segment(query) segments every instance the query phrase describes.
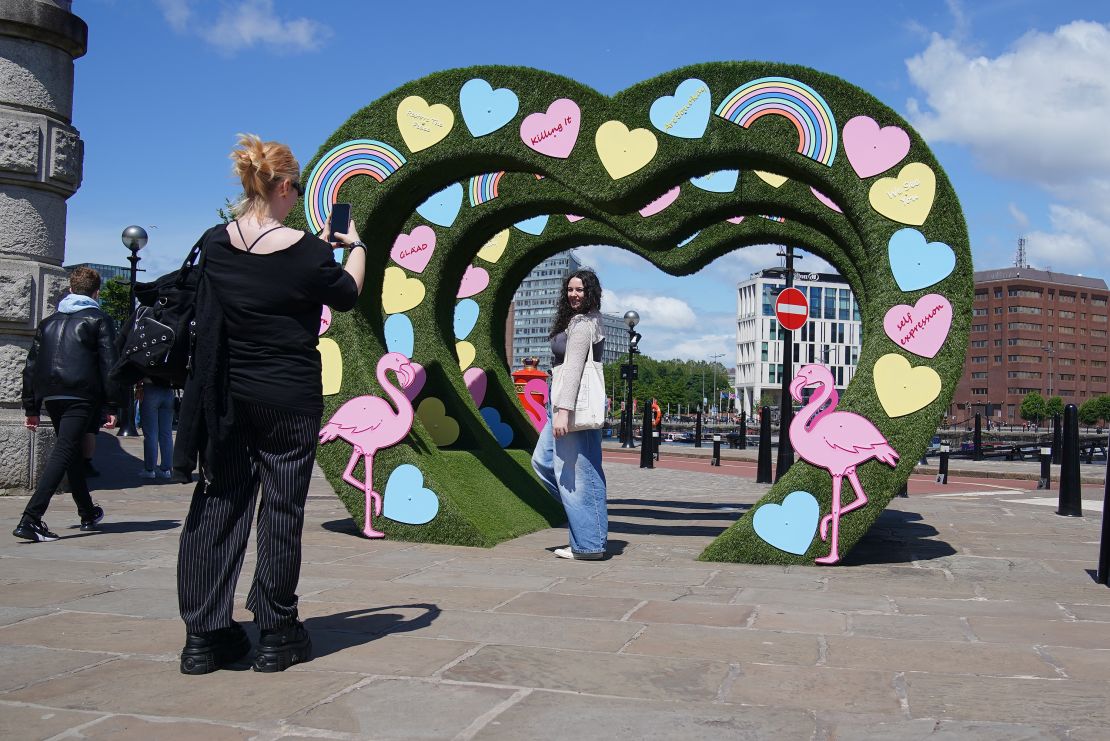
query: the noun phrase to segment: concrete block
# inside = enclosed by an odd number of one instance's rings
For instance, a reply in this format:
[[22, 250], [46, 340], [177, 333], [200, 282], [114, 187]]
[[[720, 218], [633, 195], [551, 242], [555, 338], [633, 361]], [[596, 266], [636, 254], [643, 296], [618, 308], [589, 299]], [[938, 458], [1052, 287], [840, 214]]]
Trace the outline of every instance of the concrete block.
[[76, 131], [69, 128], [64, 128], [57, 126], [51, 126], [51, 146], [48, 175], [53, 180], [75, 189], [79, 186], [82, 177], [83, 143]]
[[43, 110], [54, 114], [67, 121], [72, 117], [73, 82], [74, 66], [72, 57], [61, 49], [26, 39], [0, 35], [0, 103]]
[[8, 184], [0, 192], [0, 253], [18, 254], [30, 258], [60, 264], [64, 257], [64, 247], [66, 208], [64, 195], [28, 186]]
[[17, 173], [35, 175], [39, 172], [40, 156], [41, 132], [37, 121], [5, 111], [0, 116], [0, 170]]
[[33, 284], [31, 274], [25, 270], [12, 272], [5, 269], [0, 269], [0, 321], [7, 322], [29, 323], [32, 316], [32, 290]]

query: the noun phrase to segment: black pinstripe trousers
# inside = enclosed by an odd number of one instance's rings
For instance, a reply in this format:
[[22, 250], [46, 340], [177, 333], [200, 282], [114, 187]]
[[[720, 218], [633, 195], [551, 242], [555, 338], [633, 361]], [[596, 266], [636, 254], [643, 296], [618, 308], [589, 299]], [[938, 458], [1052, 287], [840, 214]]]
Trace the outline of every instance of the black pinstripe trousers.
[[243, 564], [258, 492], [262, 495], [258, 508], [256, 540], [257, 563], [246, 603], [260, 629], [275, 628], [297, 617], [297, 588], [301, 562], [301, 540], [305, 505], [315, 456], [321, 417], [235, 400], [235, 421], [230, 441], [213, 464], [212, 481], [206, 485], [203, 475], [195, 490], [180, 540], [177, 577], [180, 613], [190, 634], [211, 631], [231, 626], [236, 584]]

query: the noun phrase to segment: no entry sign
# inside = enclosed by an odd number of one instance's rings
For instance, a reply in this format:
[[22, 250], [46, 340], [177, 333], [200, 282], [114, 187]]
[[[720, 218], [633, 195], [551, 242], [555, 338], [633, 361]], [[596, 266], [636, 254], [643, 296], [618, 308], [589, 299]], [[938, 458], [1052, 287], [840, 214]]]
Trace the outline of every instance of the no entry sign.
[[792, 330], [800, 329], [807, 322], [809, 308], [806, 295], [796, 288], [791, 287], [785, 289], [779, 294], [775, 304], [776, 318], [785, 329]]

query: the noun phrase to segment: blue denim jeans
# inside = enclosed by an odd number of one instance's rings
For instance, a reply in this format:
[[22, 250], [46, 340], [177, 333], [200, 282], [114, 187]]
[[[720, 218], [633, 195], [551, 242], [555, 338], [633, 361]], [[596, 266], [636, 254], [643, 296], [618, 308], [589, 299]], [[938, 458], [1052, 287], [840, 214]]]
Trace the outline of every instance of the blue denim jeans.
[[582, 553], [603, 553], [606, 547], [608, 527], [606, 499], [606, 481], [602, 467], [601, 430], [589, 430], [572, 432], [558, 439], [554, 438], [551, 414], [541, 433], [532, 457], [532, 466], [550, 494], [562, 503], [568, 518], [571, 551]]
[[157, 467], [160, 450], [161, 456], [161, 471], [168, 471], [172, 468], [173, 444], [172, 430], [174, 409], [174, 394], [172, 388], [148, 383], [143, 386], [143, 398], [140, 404], [142, 429], [144, 434], [144, 466], [147, 471], [152, 471]]

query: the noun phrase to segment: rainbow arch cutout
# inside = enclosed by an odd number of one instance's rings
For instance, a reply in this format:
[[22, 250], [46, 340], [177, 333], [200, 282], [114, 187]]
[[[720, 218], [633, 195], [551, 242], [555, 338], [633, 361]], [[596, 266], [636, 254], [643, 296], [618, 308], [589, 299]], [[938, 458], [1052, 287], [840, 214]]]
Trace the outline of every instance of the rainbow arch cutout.
[[328, 151], [313, 168], [305, 184], [304, 206], [306, 219], [313, 232], [321, 231], [343, 183], [354, 176], [367, 175], [380, 183], [406, 163], [404, 156], [396, 149], [387, 143], [370, 139], [358, 139], [345, 142]]
[[499, 182], [506, 172], [500, 171], [471, 177], [469, 181], [468, 190], [470, 205], [475, 206], [485, 203], [497, 197]]
[[751, 81], [733, 91], [717, 107], [715, 114], [746, 129], [756, 120], [766, 115], [781, 115], [793, 122], [799, 134], [798, 152], [827, 166], [831, 166], [838, 146], [838, 132], [831, 109], [821, 95], [804, 83], [786, 77], [765, 77]]

